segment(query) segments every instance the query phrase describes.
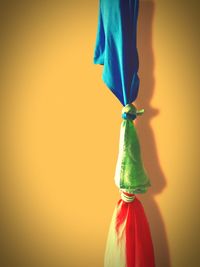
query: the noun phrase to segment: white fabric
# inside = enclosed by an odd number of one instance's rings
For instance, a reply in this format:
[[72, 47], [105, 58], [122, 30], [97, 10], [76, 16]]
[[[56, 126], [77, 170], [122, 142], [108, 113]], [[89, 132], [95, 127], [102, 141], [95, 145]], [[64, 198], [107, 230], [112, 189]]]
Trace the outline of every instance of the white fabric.
[[117, 239], [116, 229], [115, 224], [116, 226], [116, 218], [117, 208], [115, 208], [110, 226], [107, 242], [106, 247], [104, 262], [104, 267], [126, 267], [126, 253], [125, 249], [126, 239], [125, 231], [126, 219], [124, 221], [119, 230], [119, 235]]

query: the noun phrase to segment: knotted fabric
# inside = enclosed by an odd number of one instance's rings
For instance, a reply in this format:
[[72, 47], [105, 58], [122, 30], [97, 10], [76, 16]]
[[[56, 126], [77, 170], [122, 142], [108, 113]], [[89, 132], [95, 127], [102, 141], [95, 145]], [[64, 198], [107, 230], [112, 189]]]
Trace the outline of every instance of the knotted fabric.
[[[138, 136], [133, 122], [129, 119], [123, 119], [121, 124], [120, 135], [119, 150], [117, 163], [115, 175], [115, 183], [118, 188], [129, 193], [135, 193], [133, 194], [141, 193], [145, 193], [151, 184], [145, 169], [143, 165]], [[137, 116], [143, 114], [144, 110], [137, 111], [136, 107], [131, 104], [127, 104], [122, 110], [122, 114], [127, 114], [127, 116]]]

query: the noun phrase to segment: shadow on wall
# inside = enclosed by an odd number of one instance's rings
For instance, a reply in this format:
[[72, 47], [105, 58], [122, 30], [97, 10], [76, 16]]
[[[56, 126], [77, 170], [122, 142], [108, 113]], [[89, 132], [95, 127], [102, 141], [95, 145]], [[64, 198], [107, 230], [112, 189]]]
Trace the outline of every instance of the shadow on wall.
[[159, 114], [159, 110], [151, 106], [151, 100], [154, 93], [155, 82], [154, 73], [155, 62], [154, 61], [154, 55], [152, 45], [152, 31], [155, 8], [155, 2], [151, 0], [147, 1], [141, 1], [140, 5], [138, 23], [138, 48], [140, 64], [139, 74], [140, 78], [140, 88], [139, 95], [137, 99], [137, 104], [138, 108], [144, 108], [146, 112], [142, 118], [137, 121], [137, 127], [142, 146], [143, 158], [145, 167], [149, 175], [152, 185], [147, 194], [141, 195], [140, 198], [143, 202], [150, 225], [154, 246], [156, 265], [158, 267], [171, 267], [167, 236], [165, 229], [165, 225], [160, 211], [154, 198], [154, 196], [162, 193], [166, 186], [166, 179], [160, 165], [153, 131], [151, 125], [151, 119]]

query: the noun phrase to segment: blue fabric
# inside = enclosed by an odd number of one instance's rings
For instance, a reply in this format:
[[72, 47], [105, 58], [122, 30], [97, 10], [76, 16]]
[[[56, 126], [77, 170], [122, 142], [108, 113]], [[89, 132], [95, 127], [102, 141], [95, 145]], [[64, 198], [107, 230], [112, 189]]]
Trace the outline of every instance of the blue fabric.
[[135, 120], [137, 116], [134, 114], [123, 113], [122, 116], [123, 119], [128, 120]]
[[111, 90], [124, 106], [133, 102], [137, 96], [139, 87], [138, 66], [139, 68], [138, 55], [136, 45], [136, 35], [139, 0], [100, 0], [99, 5], [98, 26], [97, 31], [96, 42], [94, 54], [94, 63], [104, 65], [102, 77], [107, 86]]

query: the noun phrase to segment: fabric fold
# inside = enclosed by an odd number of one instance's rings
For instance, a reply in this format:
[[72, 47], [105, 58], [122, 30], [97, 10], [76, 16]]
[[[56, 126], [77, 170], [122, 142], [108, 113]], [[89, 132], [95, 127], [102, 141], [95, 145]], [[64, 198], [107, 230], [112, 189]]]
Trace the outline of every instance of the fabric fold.
[[121, 102], [124, 105], [131, 103], [136, 99], [138, 93], [139, 83], [139, 78], [137, 73], [139, 68], [138, 55], [136, 45], [136, 32], [139, 0], [100, 0], [99, 5], [98, 25], [97, 30], [96, 43], [95, 45], [93, 63], [104, 65], [102, 77], [107, 86]]

